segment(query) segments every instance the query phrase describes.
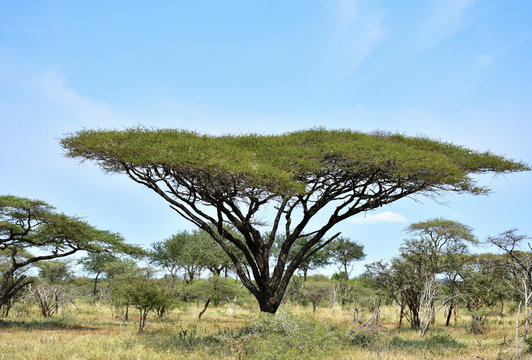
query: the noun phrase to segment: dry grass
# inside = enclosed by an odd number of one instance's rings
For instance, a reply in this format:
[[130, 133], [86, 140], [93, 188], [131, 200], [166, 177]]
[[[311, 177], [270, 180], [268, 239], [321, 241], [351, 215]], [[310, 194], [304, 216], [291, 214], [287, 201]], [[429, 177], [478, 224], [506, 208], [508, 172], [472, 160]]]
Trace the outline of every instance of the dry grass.
[[[33, 309], [16, 313], [0, 322], [0, 360], [17, 360], [36, 359], [40, 360], [113, 359], [125, 360], [208, 359], [245, 359], [238, 342], [212, 340], [212, 335], [226, 330], [229, 335], [246, 326], [254, 312], [248, 309], [239, 308], [234, 318], [230, 307], [210, 308], [199, 322], [196, 317], [201, 308], [194, 306], [172, 312], [166, 320], [149, 319], [145, 334], [138, 335], [134, 316], [128, 323], [114, 318], [111, 308], [84, 304], [64, 312], [56, 318], [49, 320], [38, 317]], [[493, 319], [486, 334], [474, 335], [467, 332], [467, 314], [463, 313], [457, 326], [446, 328], [441, 325], [444, 319], [438, 318], [436, 326], [424, 337], [420, 338], [417, 333], [406, 328], [397, 329], [397, 310], [387, 306], [381, 314], [381, 320], [388, 331], [376, 336], [371, 344], [363, 346], [344, 343], [328, 358], [337, 360], [342, 359], [372, 360], [376, 359], [405, 360], [421, 359], [492, 360], [513, 359], [513, 347], [511, 343], [514, 329], [508, 318], [500, 325], [498, 319]], [[339, 308], [321, 308], [314, 314], [308, 307], [292, 306], [289, 310], [293, 313], [307, 316], [331, 325], [345, 332], [351, 327], [352, 314]]]

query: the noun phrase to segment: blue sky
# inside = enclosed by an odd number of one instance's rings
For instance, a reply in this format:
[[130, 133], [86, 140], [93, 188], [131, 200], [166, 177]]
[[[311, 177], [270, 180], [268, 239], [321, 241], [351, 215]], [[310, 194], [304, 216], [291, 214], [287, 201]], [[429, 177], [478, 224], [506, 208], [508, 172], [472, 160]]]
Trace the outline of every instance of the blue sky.
[[[243, 1], [151, 1], [0, 1], [0, 127], [3, 149], [0, 153], [0, 192], [45, 200], [67, 214], [82, 216], [93, 225], [122, 233], [129, 242], [147, 245], [190, 227], [167, 207], [163, 200], [124, 177], [104, 174], [94, 166], [64, 158], [58, 141], [64, 134], [86, 128], [121, 128], [136, 126], [185, 128], [211, 134], [240, 133], [277, 133], [319, 126], [370, 131], [378, 129], [417, 135], [421, 134], [480, 150], [487, 150], [532, 164], [531, 130], [532, 96], [532, 3], [528, 1], [458, 0], [411, 1], [407, 2], [345, 0], [253, 2]], [[513, 227], [532, 235], [530, 208], [532, 176], [531, 172], [498, 177], [483, 176], [480, 182], [493, 188], [493, 194], [484, 197], [447, 195], [435, 201], [427, 198], [406, 199], [340, 225], [343, 234], [365, 245], [368, 262], [394, 256], [405, 236], [403, 229], [410, 223], [434, 217], [451, 218], [472, 226], [480, 240]]]

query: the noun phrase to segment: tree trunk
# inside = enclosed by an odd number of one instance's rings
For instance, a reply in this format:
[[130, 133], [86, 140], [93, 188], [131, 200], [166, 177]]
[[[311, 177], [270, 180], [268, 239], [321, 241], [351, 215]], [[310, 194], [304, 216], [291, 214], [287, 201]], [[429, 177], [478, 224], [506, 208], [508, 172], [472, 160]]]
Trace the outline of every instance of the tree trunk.
[[139, 334], [143, 332], [145, 327], [146, 319], [147, 319], [148, 311], [147, 309], [142, 309], [138, 311], [140, 311], [139, 326], [138, 332]]
[[504, 319], [504, 300], [501, 300], [501, 304], [500, 313], [499, 312], [500, 319], [499, 324], [502, 324]]
[[400, 328], [402, 327], [402, 323], [404, 316], [405, 305], [406, 304], [402, 303], [400, 305], [400, 312], [398, 326]]
[[259, 305], [261, 311], [264, 312], [275, 314], [278, 309], [280, 305], [280, 301], [272, 297], [266, 296], [262, 296], [264, 297], [257, 298]]
[[96, 274], [94, 281], [93, 288], [93, 295], [96, 295], [97, 291], [97, 284], [99, 276], [101, 272], [99, 270]]
[[349, 281], [349, 276], [347, 270], [347, 262], [343, 264], [345, 275], [346, 282], [348, 279]]
[[451, 301], [449, 305], [448, 313], [447, 314], [445, 326], [449, 326], [454, 307], [454, 301]]
[[410, 309], [411, 313], [411, 315], [410, 324], [412, 329], [419, 329], [421, 324], [419, 316], [419, 310], [414, 308], [415, 309]]
[[198, 320], [200, 320], [202, 316], [206, 311], [211, 301], [211, 298], [209, 297], [206, 302], [202, 311], [200, 312], [198, 316]]

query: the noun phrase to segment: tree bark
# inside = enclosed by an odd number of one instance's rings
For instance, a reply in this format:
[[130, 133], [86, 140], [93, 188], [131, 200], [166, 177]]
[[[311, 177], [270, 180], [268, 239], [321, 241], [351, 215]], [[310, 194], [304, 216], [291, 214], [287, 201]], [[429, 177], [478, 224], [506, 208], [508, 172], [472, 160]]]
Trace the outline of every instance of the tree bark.
[[280, 301], [272, 297], [268, 296], [264, 296], [262, 297], [258, 297], [257, 299], [259, 303], [260, 311], [275, 314], [280, 305]]
[[97, 291], [97, 284], [99, 276], [101, 272], [102, 271], [98, 271], [96, 274], [94, 281], [93, 290], [93, 295], [96, 295]]
[[445, 326], [450, 326], [450, 322], [452, 315], [454, 307], [454, 301], [450, 301], [452, 302], [450, 303], [447, 315], [446, 320]]
[[206, 311], [211, 301], [211, 298], [209, 297], [206, 302], [202, 311], [200, 312], [198, 316], [198, 320], [200, 320], [202, 316]]

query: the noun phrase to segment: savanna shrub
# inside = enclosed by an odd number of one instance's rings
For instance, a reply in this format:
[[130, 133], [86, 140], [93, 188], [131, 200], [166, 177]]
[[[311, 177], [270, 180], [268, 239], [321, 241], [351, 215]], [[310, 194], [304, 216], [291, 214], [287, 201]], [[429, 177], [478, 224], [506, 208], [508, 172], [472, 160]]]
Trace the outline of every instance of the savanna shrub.
[[532, 353], [532, 337], [528, 337], [524, 339], [525, 347], [524, 352], [528, 354]]
[[377, 343], [380, 337], [379, 334], [372, 332], [361, 330], [351, 329], [346, 332], [347, 339], [352, 346], [367, 348], [372, 346]]
[[285, 312], [280, 312], [276, 315], [266, 314], [259, 314], [251, 324], [251, 333], [253, 334], [246, 343], [246, 353], [251, 359], [272, 360], [288, 360], [295, 359], [299, 360], [308, 359], [320, 359], [334, 354], [341, 340], [341, 333], [337, 330], [328, 326], [321, 322], [316, 321], [306, 317], [298, 316]]

